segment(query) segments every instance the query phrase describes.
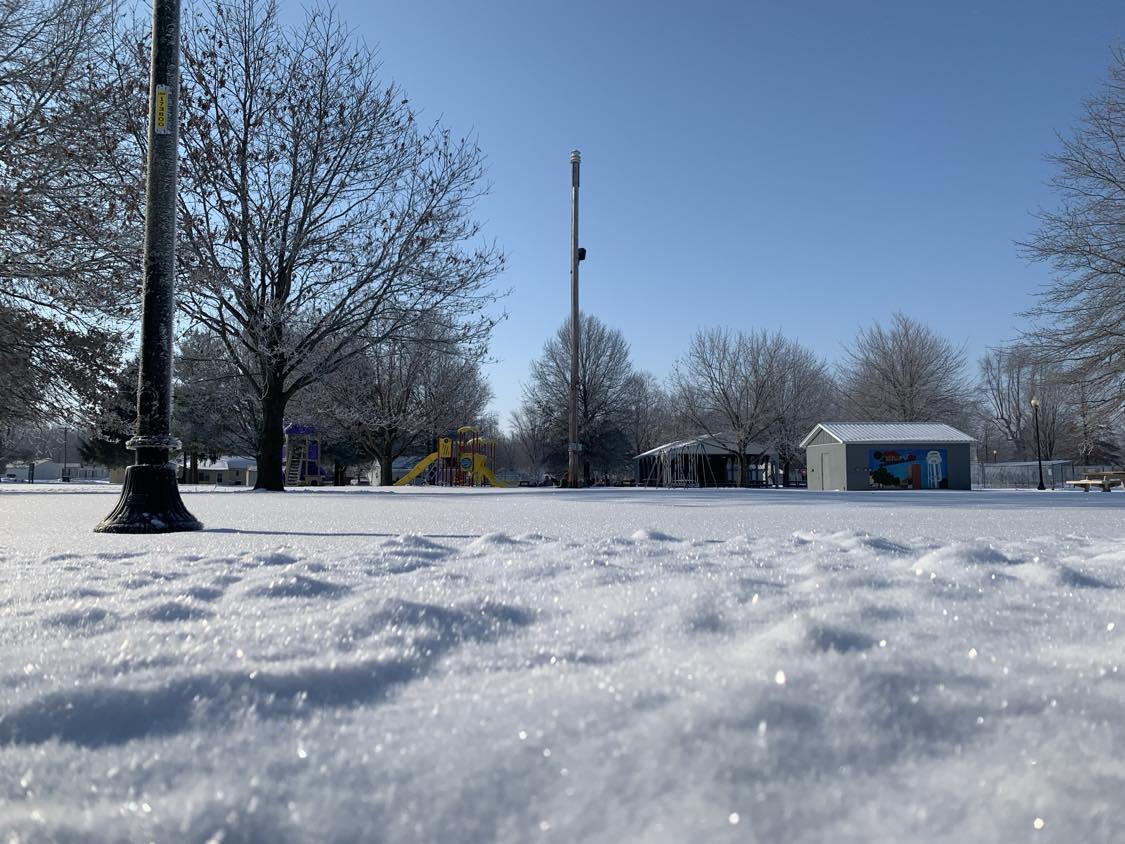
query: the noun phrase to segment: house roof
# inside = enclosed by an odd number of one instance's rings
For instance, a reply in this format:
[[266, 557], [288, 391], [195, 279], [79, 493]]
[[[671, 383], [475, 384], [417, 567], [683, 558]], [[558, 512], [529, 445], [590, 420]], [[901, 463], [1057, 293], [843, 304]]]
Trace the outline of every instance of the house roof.
[[[730, 455], [738, 453], [737, 438], [732, 434], [705, 435], [666, 443], [637, 455], [634, 459], [653, 456], [664, 453], [679, 452], [708, 455]], [[759, 443], [749, 442], [745, 444], [745, 454], [750, 455], [758, 455], [770, 452], [768, 446]]]
[[198, 466], [199, 470], [218, 471], [225, 471], [239, 469], [252, 469], [256, 468], [256, 460], [250, 457], [228, 456], [224, 456], [215, 461], [201, 461]]
[[946, 424], [940, 423], [862, 423], [835, 422], [817, 424], [802, 441], [799, 447], [806, 448], [821, 430], [840, 443], [853, 444], [973, 443], [974, 438]]

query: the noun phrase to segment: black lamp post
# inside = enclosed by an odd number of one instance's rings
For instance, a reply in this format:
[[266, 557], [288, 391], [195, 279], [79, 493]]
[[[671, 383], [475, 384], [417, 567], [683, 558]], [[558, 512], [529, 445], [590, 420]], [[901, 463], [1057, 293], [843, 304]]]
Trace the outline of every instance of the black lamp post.
[[174, 469], [168, 465], [170, 453], [181, 445], [171, 434], [171, 394], [176, 222], [179, 68], [180, 0], [153, 0], [153, 38], [151, 55], [140, 361], [135, 435], [125, 445], [137, 453], [136, 463], [127, 469], [121, 496], [115, 509], [94, 530], [100, 533], [158, 533], [198, 530], [203, 525], [186, 510], [180, 497]]
[[1039, 481], [1037, 489], [1041, 491], [1045, 490], [1045, 486], [1043, 478], [1043, 474], [1039, 427], [1038, 418], [1039, 399], [1033, 397], [1030, 402], [1033, 408], [1038, 467]]

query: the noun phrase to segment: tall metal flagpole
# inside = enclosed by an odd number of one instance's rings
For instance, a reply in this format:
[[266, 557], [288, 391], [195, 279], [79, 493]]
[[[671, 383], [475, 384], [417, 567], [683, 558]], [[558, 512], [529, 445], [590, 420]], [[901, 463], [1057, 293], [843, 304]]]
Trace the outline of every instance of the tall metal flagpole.
[[569, 486], [573, 488], [580, 486], [580, 458], [578, 434], [578, 400], [580, 314], [579, 307], [579, 263], [580, 259], [578, 242], [579, 192], [581, 153], [577, 150], [573, 150], [570, 157], [572, 173], [571, 286], [571, 340], [569, 400], [569, 423], [568, 464]]
[[168, 465], [170, 453], [181, 445], [171, 434], [175, 252], [176, 228], [180, 10], [180, 0], [153, 0], [153, 33], [151, 57], [140, 359], [138, 385], [138, 413], [134, 436], [125, 445], [136, 452], [136, 464], [127, 469], [121, 496], [115, 509], [94, 530], [100, 533], [161, 533], [202, 529], [202, 524], [186, 510], [180, 497], [174, 469]]

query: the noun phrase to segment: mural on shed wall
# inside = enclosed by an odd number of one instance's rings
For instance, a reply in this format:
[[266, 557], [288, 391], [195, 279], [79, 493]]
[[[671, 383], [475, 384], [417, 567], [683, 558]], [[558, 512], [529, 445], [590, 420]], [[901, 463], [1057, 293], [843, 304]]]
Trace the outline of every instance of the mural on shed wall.
[[901, 447], [876, 448], [868, 449], [868, 471], [871, 486], [876, 489], [948, 489], [948, 458], [946, 449], [913, 449]]

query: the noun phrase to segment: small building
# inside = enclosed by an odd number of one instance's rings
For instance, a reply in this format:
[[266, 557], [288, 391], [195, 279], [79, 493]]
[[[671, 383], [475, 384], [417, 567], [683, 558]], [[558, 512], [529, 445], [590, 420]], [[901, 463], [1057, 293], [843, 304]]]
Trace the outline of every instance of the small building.
[[256, 481], [256, 460], [249, 457], [225, 456], [213, 461], [201, 461], [197, 467], [199, 484], [212, 484], [220, 486], [252, 486]]
[[971, 454], [974, 438], [948, 425], [937, 423], [819, 423], [799, 444], [806, 450], [808, 489], [814, 490], [945, 489], [971, 489]]
[[[636, 482], [637, 486], [704, 487], [738, 486], [738, 440], [732, 433], [700, 436], [666, 443], [636, 456]], [[744, 459], [745, 475], [742, 486], [761, 486], [777, 482], [777, 453], [766, 445], [750, 442], [744, 444]]]

